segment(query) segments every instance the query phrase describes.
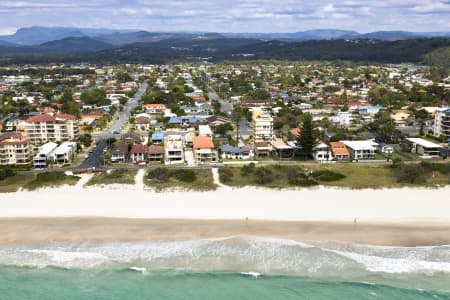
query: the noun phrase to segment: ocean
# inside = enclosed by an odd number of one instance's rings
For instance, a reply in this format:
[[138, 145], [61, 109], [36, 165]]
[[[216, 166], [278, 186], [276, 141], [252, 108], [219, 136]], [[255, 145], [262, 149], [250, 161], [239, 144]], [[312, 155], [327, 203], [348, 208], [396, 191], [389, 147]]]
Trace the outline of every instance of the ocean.
[[75, 244], [59, 243], [0, 247], [0, 300], [93, 299], [219, 299], [426, 299], [450, 299], [450, 246], [414, 247], [386, 247], [329, 242], [317, 243], [303, 243], [287, 240], [247, 237], [228, 237], [230, 238], [180, 241], [156, 241], [129, 243], [79, 243]]

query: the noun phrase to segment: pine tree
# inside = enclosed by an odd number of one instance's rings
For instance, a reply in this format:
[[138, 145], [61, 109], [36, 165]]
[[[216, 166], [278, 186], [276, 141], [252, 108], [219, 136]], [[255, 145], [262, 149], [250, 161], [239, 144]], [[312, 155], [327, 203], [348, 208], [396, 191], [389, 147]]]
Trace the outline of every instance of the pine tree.
[[303, 115], [303, 120], [302, 125], [300, 130], [300, 134], [298, 138], [296, 143], [298, 147], [302, 148], [302, 153], [304, 154], [306, 158], [311, 158], [313, 154], [313, 148], [315, 145], [315, 140], [316, 140], [314, 127], [312, 117], [312, 115], [308, 113]]

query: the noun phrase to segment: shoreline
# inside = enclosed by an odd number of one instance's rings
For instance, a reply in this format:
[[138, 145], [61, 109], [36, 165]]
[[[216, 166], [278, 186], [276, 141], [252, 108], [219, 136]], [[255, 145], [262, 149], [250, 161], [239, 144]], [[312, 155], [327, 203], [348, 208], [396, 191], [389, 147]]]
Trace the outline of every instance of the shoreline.
[[251, 237], [290, 240], [310, 243], [335, 242], [381, 246], [413, 247], [420, 246], [427, 246], [450, 245], [450, 222], [444, 223], [413, 222], [400, 224], [394, 223], [370, 223], [328, 222], [279, 221], [245, 220], [206, 220], [142, 219], [102, 218], [0, 218], [0, 246], [22, 245], [56, 243], [125, 243], [155, 241], [197, 240], [243, 236]]

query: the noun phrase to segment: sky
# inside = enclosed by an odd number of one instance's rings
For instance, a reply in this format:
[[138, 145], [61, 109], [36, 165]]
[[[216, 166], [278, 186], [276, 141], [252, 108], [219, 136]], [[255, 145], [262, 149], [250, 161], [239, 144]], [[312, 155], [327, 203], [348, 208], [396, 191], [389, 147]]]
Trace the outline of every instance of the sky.
[[137, 29], [152, 31], [191, 31], [214, 32], [292, 32], [328, 28], [354, 30], [362, 33], [382, 30], [431, 31], [450, 31], [450, 0], [121, 0], [0, 0], [0, 34], [12, 34], [20, 27], [39, 26], [58, 26], [92, 28]]

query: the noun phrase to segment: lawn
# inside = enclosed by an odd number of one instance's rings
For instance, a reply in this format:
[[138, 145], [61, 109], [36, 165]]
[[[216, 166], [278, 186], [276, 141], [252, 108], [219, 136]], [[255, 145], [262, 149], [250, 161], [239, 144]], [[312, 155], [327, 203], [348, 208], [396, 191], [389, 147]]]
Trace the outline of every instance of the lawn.
[[63, 172], [53, 171], [48, 172], [40, 173], [35, 175], [33, 179], [24, 185], [24, 188], [28, 190], [33, 190], [44, 187], [55, 187], [65, 185], [75, 185], [81, 178], [78, 176], [67, 175]]
[[[217, 186], [213, 183], [213, 179], [211, 169], [177, 169], [157, 168], [149, 171], [144, 178], [144, 184], [148, 187], [156, 191], [160, 192], [173, 189], [179, 189], [197, 191], [208, 191], [215, 190]], [[153, 176], [148, 176], [149, 172], [152, 172]]]
[[120, 169], [118, 170], [112, 170], [108, 173], [109, 172], [98, 173], [93, 176], [87, 183], [88, 186], [97, 185], [120, 184], [126, 184], [131, 185], [135, 184], [135, 177], [138, 171], [134, 170], [124, 170]]

